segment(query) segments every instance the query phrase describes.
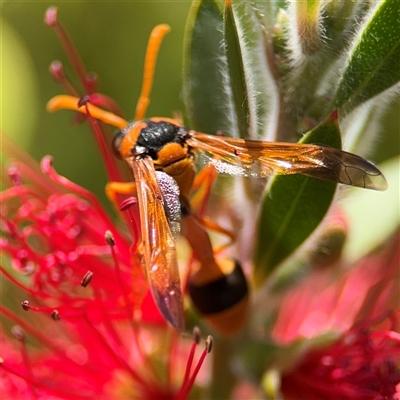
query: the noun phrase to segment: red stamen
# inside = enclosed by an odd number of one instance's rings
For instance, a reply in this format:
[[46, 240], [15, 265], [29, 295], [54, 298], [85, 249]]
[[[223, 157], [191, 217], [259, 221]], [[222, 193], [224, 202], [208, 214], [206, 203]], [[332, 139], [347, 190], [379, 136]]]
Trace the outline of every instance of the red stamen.
[[[124, 309], [128, 318], [129, 322], [132, 326], [134, 330], [136, 329], [133, 323], [134, 309], [133, 311], [132, 305], [140, 308], [143, 296], [137, 294], [135, 289], [134, 295], [133, 293], [127, 291], [129, 286], [129, 291], [132, 291], [131, 282], [132, 281], [126, 282], [126, 272], [122, 271], [121, 267], [121, 263], [119, 255], [120, 251], [119, 247], [115, 245], [115, 241], [113, 236], [110, 231], [107, 231], [105, 236], [110, 250], [113, 261], [113, 268], [123, 300]], [[131, 271], [138, 271], [141, 273], [140, 267], [136, 264], [134, 264], [132, 259], [132, 255], [129, 251], [128, 257], [130, 261], [130, 265]], [[138, 281], [144, 279], [142, 275], [139, 278], [139, 274], [134, 274]], [[139, 285], [142, 291], [145, 291], [147, 287], [146, 285]], [[135, 302], [133, 304], [131, 297], [135, 298]], [[121, 305], [120, 299], [118, 301]], [[130, 274], [130, 280], [132, 277]]]
[[195, 327], [193, 331], [193, 336], [194, 340], [192, 344], [187, 363], [185, 373], [183, 380], [184, 383], [188, 380], [192, 366], [195, 350], [200, 341], [201, 333], [199, 328]]
[[[24, 189], [21, 184], [21, 176], [19, 171], [15, 166], [11, 166], [7, 171], [7, 174], [12, 184], [15, 189], [13, 195], [19, 197], [21, 201], [22, 204], [27, 203], [28, 199], [28, 194]], [[6, 198], [10, 195], [8, 193], [8, 196], [6, 195], [5, 199]], [[3, 196], [2, 195], [2, 200], [4, 200]]]
[[[19, 160], [12, 163], [18, 170], [20, 175], [24, 177], [24, 181], [28, 182], [38, 188], [43, 197], [50, 195], [55, 192], [55, 185], [48, 179], [44, 178], [36, 161], [28, 154], [23, 150], [11, 139], [6, 135], [2, 133], [1, 142], [2, 153], [7, 155], [7, 157], [17, 160]], [[2, 181], [5, 174], [1, 174]], [[8, 183], [4, 186], [8, 186]]]
[[19, 199], [25, 198], [29, 195], [35, 195], [33, 191], [28, 188], [21, 186], [14, 186], [8, 188], [1, 192], [1, 198], [2, 202], [4, 202], [10, 199], [15, 198], [21, 198]]
[[[95, 196], [90, 192], [57, 173], [54, 169], [52, 165], [52, 157], [46, 155], [41, 162], [41, 166], [43, 173], [47, 175], [51, 180], [84, 198], [88, 200], [91, 205], [94, 209], [99, 218], [106, 222], [108, 226], [112, 227], [114, 224], [106, 213], [105, 213], [96, 196]], [[124, 237], [117, 232], [113, 230], [113, 234], [117, 239], [121, 243], [125, 242]]]
[[57, 15], [57, 7], [51, 7], [46, 11], [44, 20], [45, 24], [50, 27], [53, 28], [61, 43], [75, 71], [77, 76], [86, 92], [90, 94], [94, 91], [93, 85], [88, 85], [87, 78], [88, 75], [85, 67], [78, 53], [69, 36], [63, 27], [58, 20]]
[[[29, 380], [32, 382], [34, 381], [32, 368], [28, 353], [26, 346], [26, 336], [24, 331], [21, 326], [17, 325], [15, 325], [12, 329], [12, 333], [21, 344], [21, 352], [24, 363], [26, 374]], [[32, 398], [37, 398], [34, 385], [30, 385], [32, 386], [29, 386], [31, 393]]]
[[61, 318], [58, 310], [53, 310], [51, 314], [52, 319], [55, 321], [59, 321]]
[[93, 341], [98, 341], [104, 353], [103, 357], [107, 355], [118, 365], [124, 370], [130, 373], [132, 377], [138, 384], [143, 386], [143, 390], [148, 391], [148, 385], [145, 379], [130, 366], [126, 360], [126, 357], [122, 357], [118, 355], [108, 341], [104, 336], [94, 325], [88, 318], [87, 314], [85, 319], [87, 323], [88, 329], [89, 327], [92, 333], [91, 337]]
[[133, 244], [131, 248], [131, 253], [136, 253], [137, 248], [139, 244], [140, 232], [140, 226], [139, 213], [137, 208], [131, 208], [134, 206], [138, 207], [138, 202], [137, 198], [132, 196], [125, 199], [121, 202], [119, 207], [120, 211], [127, 212], [127, 214], [125, 217], [126, 222], [130, 229], [133, 240]]
[[121, 109], [115, 100], [114, 100], [110, 97], [100, 93], [94, 93], [90, 95], [90, 103], [92, 104], [108, 110], [114, 114], [118, 116], [123, 117], [123, 113]]
[[50, 64], [49, 71], [51, 75], [57, 83], [59, 83], [68, 94], [74, 96], [79, 96], [79, 92], [78, 91], [70, 80], [66, 75], [62, 64], [60, 61], [56, 60], [57, 61], [54, 61]]
[[115, 241], [113, 236], [111, 232], [107, 231], [105, 234], [105, 238], [107, 243], [110, 247], [112, 255], [114, 262], [114, 268], [120, 288], [121, 288], [122, 294], [124, 300], [124, 304], [126, 308], [128, 320], [132, 321], [133, 310], [129, 298], [121, 273], [119, 261], [115, 251]]
[[81, 286], [83, 287], [87, 287], [90, 283], [92, 280], [93, 276], [93, 272], [89, 271], [87, 271], [87, 272], [84, 276], [81, 282]]
[[9, 168], [8, 167], [7, 174], [9, 177], [13, 186], [20, 186], [21, 184], [21, 178], [20, 174], [18, 170], [15, 166], [13, 166]]
[[116, 163], [115, 158], [111, 150], [111, 146], [106, 142], [104, 132], [100, 129], [99, 124], [91, 115], [89, 111], [89, 108], [85, 102], [86, 112], [89, 118], [90, 124], [95, 135], [96, 142], [98, 145], [104, 161], [105, 161], [106, 170], [108, 177], [109, 181], [122, 181], [123, 179], [119, 170]]
[[54, 310], [53, 308], [49, 307], [35, 307], [30, 305], [28, 300], [24, 300], [21, 304], [22, 307], [24, 311], [30, 311], [42, 313], [47, 313], [51, 312], [51, 317], [55, 320], [59, 320], [60, 318], [58, 310]]
[[138, 201], [136, 197], [130, 197], [124, 200], [120, 203], [120, 209], [121, 211], [125, 211], [127, 210], [134, 205], [137, 205], [138, 203]]
[[190, 372], [194, 356], [194, 351], [199, 341], [199, 329], [194, 332], [194, 342], [191, 348], [187, 364], [184, 378], [181, 387], [177, 393], [174, 397], [178, 400], [182, 400], [187, 398], [193, 386], [195, 380], [207, 355], [211, 352], [212, 348], [213, 340], [211, 336], [208, 336], [206, 340], [206, 346], [201, 355], [199, 359], [191, 376], [189, 377]]
[[98, 76], [95, 72], [90, 72], [86, 75], [85, 79], [85, 83], [84, 87], [85, 87], [87, 93], [92, 94], [96, 91], [98, 84], [99, 81]]
[[[8, 280], [18, 287], [25, 291], [27, 293], [33, 296], [38, 297], [44, 299], [48, 299], [51, 297], [40, 291], [38, 293], [27, 286], [23, 285], [22, 283], [17, 280], [2, 267], [0, 265], [0, 270], [2, 274], [6, 276]], [[29, 307], [29, 302], [28, 305]]]
[[64, 350], [56, 343], [51, 341], [49, 337], [45, 336], [42, 331], [36, 330], [34, 327], [24, 320], [18, 317], [12, 312], [7, 309], [0, 304], [0, 313], [4, 316], [9, 319], [23, 328], [25, 332], [28, 332], [48, 348], [56, 354], [59, 355], [65, 356]]
[[[4, 359], [0, 359], [0, 367], [11, 375], [13, 375], [23, 380], [37, 390], [44, 389], [47, 395], [53, 398], [71, 399], [76, 400], [80, 399], [84, 400], [88, 400], [88, 396], [86, 393], [82, 394], [76, 392], [78, 391], [70, 390], [66, 389], [67, 386], [54, 386], [53, 382], [47, 380], [45, 381], [35, 380], [25, 375], [15, 368], [10, 367]], [[38, 397], [35, 395], [31, 398], [35, 399]]]
[[[29, 331], [45, 344], [46, 346], [51, 348], [55, 356], [57, 354], [63, 364], [64, 368], [69, 369], [72, 376], [74, 376], [74, 373], [79, 373], [79, 375], [84, 382], [86, 378], [82, 373], [87, 373], [89, 377], [93, 377], [99, 372], [91, 368], [93, 367], [89, 365], [81, 372], [82, 366], [77, 364], [68, 357], [65, 357], [66, 354], [65, 349], [60, 349], [51, 342], [48, 337], [39, 332], [34, 330], [31, 326], [14, 315], [5, 309], [0, 309], [1, 313], [5, 316], [19, 324]], [[89, 335], [91, 338], [91, 343], [94, 347], [95, 345], [94, 337], [95, 338], [100, 336], [100, 344], [102, 356], [107, 357], [108, 352], [109, 353], [120, 361], [118, 361], [119, 365], [121, 362], [125, 365], [128, 358], [127, 355], [123, 355], [119, 356], [115, 354], [115, 351], [107, 346], [110, 350], [105, 352], [104, 344], [107, 339], [102, 337], [102, 335], [87, 318], [91, 311], [86, 310], [85, 319], [92, 328], [92, 334], [94, 330], [98, 335]], [[132, 371], [128, 365], [129, 371], [135, 380], [137, 382], [141, 385], [143, 391], [147, 391], [146, 383], [148, 386], [148, 384]], [[28, 379], [15, 371], [9, 371], [16, 375], [26, 380]], [[43, 386], [47, 389], [45, 384], [41, 385], [39, 381], [37, 387]], [[81, 321], [79, 324], [81, 331], [83, 327]], [[67, 329], [66, 324], [63, 328]], [[129, 352], [132, 350], [129, 346]], [[88, 336], [88, 333], [84, 334]]]
[[21, 342], [25, 342], [26, 338], [25, 332], [23, 330], [20, 326], [16, 325], [14, 326], [13, 326], [11, 331], [16, 339]]

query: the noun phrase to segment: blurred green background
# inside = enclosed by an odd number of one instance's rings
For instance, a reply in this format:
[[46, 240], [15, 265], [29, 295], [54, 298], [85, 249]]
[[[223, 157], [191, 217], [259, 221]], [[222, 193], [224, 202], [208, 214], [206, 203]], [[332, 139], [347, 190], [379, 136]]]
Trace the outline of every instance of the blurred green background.
[[[132, 117], [140, 90], [145, 49], [151, 29], [158, 23], [168, 23], [172, 28], [162, 46], [157, 67], [151, 103], [147, 116], [170, 116], [174, 110], [185, 111], [181, 100], [183, 39], [185, 26], [191, 0], [177, 2], [160, 1], [99, 2], [95, 1], [49, 1], [1, 2], [1, 128], [38, 160], [46, 154], [52, 154], [58, 172], [96, 193], [105, 201], [104, 190], [106, 179], [102, 162], [93, 141], [87, 124], [73, 125], [73, 112], [63, 110], [53, 114], [46, 113], [45, 105], [51, 97], [64, 91], [52, 80], [48, 72], [49, 64], [56, 59], [61, 60], [68, 74], [73, 75], [71, 67], [54, 32], [43, 24], [43, 15], [49, 6], [57, 6], [59, 19], [71, 36], [88, 70], [97, 72], [100, 78], [99, 91], [112, 97], [118, 102], [128, 119]], [[375, 163], [399, 153], [400, 110], [398, 101], [388, 109], [381, 135], [376, 142]]]
[[1, 128], [39, 161], [45, 154], [52, 154], [57, 171], [100, 195], [103, 201], [106, 179], [103, 166], [87, 124], [74, 125], [72, 111], [61, 111], [51, 114], [45, 111], [46, 102], [54, 95], [63, 93], [63, 89], [49, 76], [48, 67], [53, 60], [61, 60], [69, 77], [73, 76], [73, 71], [54, 32], [42, 23], [46, 8], [57, 5], [59, 19], [72, 38], [88, 70], [98, 73], [100, 80], [99, 91], [113, 97], [121, 107], [127, 119], [132, 119], [141, 85], [144, 57], [147, 41], [152, 28], [159, 23], [168, 23], [172, 29], [165, 39], [160, 53], [148, 116], [171, 116], [173, 110], [184, 110], [181, 99], [183, 35], [191, 0], [175, 2], [167, 1], [145, 1], [115, 2], [81, 1], [1, 2], [1, 63]]

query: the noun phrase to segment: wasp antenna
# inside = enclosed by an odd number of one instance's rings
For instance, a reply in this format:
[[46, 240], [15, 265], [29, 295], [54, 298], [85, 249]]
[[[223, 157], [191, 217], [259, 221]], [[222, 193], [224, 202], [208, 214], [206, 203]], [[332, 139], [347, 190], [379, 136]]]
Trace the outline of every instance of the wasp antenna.
[[160, 47], [164, 36], [170, 31], [170, 27], [165, 24], [159, 24], [152, 31], [148, 42], [145, 59], [142, 87], [139, 99], [136, 107], [135, 116], [136, 121], [143, 119], [150, 103], [150, 94], [152, 89], [155, 67]]

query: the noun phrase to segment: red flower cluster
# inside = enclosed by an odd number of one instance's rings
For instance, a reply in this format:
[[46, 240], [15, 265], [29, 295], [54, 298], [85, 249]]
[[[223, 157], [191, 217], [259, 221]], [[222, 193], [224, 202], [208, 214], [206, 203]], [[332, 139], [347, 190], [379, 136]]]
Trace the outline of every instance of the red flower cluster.
[[45, 157], [40, 165], [44, 175], [20, 162], [7, 170], [13, 186], [2, 192], [2, 205], [1, 210], [2, 228], [1, 249], [11, 260], [13, 270], [1, 267], [2, 274], [10, 281], [13, 291], [19, 289], [23, 310], [36, 312], [23, 318], [3, 305], [0, 312], [14, 325], [11, 332], [20, 344], [18, 351], [6, 334], [2, 336], [2, 376], [0, 392], [8, 398], [34, 398], [91, 399], [95, 398], [180, 399], [186, 398], [207, 352], [212, 348], [209, 340], [196, 368], [192, 371], [192, 367], [195, 348], [200, 339], [198, 332], [190, 353], [183, 382], [179, 381], [184, 372], [185, 351], [189, 351], [187, 342], [178, 343], [176, 335], [163, 321], [149, 293], [145, 278], [128, 239], [117, 230], [94, 196], [55, 172], [50, 157]]
[[275, 342], [285, 346], [298, 345], [301, 349], [299, 358], [282, 374], [281, 389], [286, 399], [293, 400], [301, 399], [314, 400], [322, 399], [367, 400], [394, 400], [400, 398], [400, 357], [399, 310], [399, 288], [400, 232], [395, 232], [390, 241], [381, 249], [368, 255], [338, 277], [332, 279], [335, 270], [328, 269], [316, 271], [308, 278], [296, 286], [280, 305], [280, 312], [272, 333]]
[[[400, 398], [400, 372], [399, 368], [400, 346], [400, 334], [394, 331], [394, 325], [374, 331], [368, 326], [359, 326], [352, 329], [327, 348], [313, 350], [289, 373], [282, 378], [282, 391], [287, 399], [296, 399], [307, 398], [307, 400], [332, 399], [393, 400]], [[306, 397], [301, 396], [306, 393]]]

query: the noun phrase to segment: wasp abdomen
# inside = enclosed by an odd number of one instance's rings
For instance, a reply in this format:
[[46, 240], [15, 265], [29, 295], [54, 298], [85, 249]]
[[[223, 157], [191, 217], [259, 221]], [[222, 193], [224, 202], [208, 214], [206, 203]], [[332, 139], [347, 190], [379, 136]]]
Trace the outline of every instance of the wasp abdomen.
[[191, 278], [189, 284], [189, 293], [193, 303], [206, 320], [219, 331], [227, 335], [234, 334], [241, 329], [245, 322], [248, 309], [248, 287], [246, 278], [240, 265], [236, 260], [229, 258], [218, 259], [218, 264], [219, 276], [215, 276], [210, 275], [209, 279], [201, 272], [205, 269], [199, 269]]

